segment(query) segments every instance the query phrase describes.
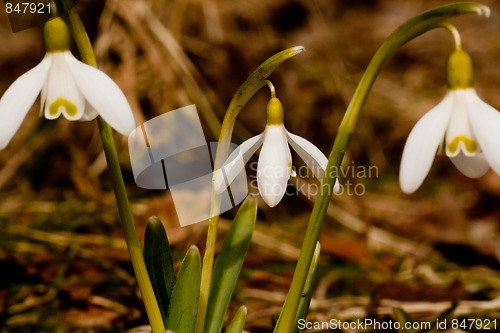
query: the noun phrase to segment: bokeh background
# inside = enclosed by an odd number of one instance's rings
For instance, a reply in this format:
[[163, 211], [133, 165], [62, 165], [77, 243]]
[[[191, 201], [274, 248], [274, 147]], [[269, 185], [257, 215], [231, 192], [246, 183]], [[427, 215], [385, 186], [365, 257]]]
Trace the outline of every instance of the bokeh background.
[[[345, 170], [372, 169], [370, 178], [350, 174], [341, 180], [346, 192], [334, 196], [321, 235], [322, 252], [320, 272], [312, 302], [310, 320], [370, 318], [393, 320], [393, 307], [401, 307], [416, 320], [432, 321], [438, 316], [496, 319], [500, 326], [500, 177], [491, 171], [476, 181], [463, 176], [445, 156], [438, 156], [423, 186], [413, 195], [403, 195], [398, 184], [399, 163], [406, 137], [418, 119], [441, 100], [446, 92], [445, 65], [454, 45], [450, 33], [438, 28], [403, 47], [383, 69], [364, 108], [344, 161]], [[272, 0], [264, 1], [199, 0], [80, 0], [77, 6], [94, 45], [100, 68], [113, 78], [126, 93], [138, 124], [179, 107], [195, 103], [201, 113], [207, 141], [217, 140], [217, 129], [233, 93], [256, 66], [273, 54], [290, 46], [303, 45], [307, 51], [283, 63], [270, 77], [285, 108], [285, 124], [288, 130], [309, 139], [328, 155], [341, 120], [354, 89], [375, 50], [397, 26], [417, 13], [451, 1], [389, 0]], [[38, 101], [7, 148], [0, 152], [0, 332], [123, 332], [147, 323], [122, 234], [111, 185], [95, 122], [75, 123], [64, 120], [50, 121], [38, 117]], [[273, 210], [260, 201], [256, 232], [230, 307], [230, 314], [241, 304], [248, 305], [247, 331], [271, 332], [290, 283], [315, 195], [310, 194], [285, 197]], [[462, 33], [463, 46], [473, 59], [475, 70], [475, 86], [481, 98], [500, 109], [500, 2], [483, 0], [491, 9], [490, 19], [469, 15], [451, 20]], [[176, 268], [190, 244], [196, 244], [203, 252], [206, 223], [180, 228], [169, 192], [142, 190], [135, 185], [130, 167], [126, 138], [116, 135], [119, 151], [140, 238], [148, 216], [158, 215], [164, 223], [176, 258]], [[41, 61], [44, 52], [40, 26], [12, 34], [4, 9], [0, 13], [0, 94], [18, 77]], [[270, 93], [263, 88], [240, 113], [233, 140], [237, 143], [263, 131], [265, 124], [265, 107]], [[219, 240], [225, 233], [235, 212], [223, 214]], [[300, 187], [310, 180], [290, 180]], [[294, 155], [294, 165], [303, 163]]]

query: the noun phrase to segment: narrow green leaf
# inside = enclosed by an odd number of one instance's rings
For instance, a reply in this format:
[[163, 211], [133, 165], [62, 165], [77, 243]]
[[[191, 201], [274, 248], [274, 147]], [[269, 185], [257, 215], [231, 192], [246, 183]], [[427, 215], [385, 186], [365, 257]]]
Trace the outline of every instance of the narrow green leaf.
[[[413, 320], [409, 314], [401, 308], [396, 307], [392, 309], [396, 320], [400, 325], [401, 328], [397, 332], [404, 333], [411, 333], [416, 331], [410, 327], [412, 322], [413, 324]], [[410, 323], [409, 327], [411, 328], [407, 328], [407, 323]]]
[[194, 332], [196, 319], [200, 285], [201, 277], [201, 260], [199, 251], [197, 247], [193, 245], [187, 252], [183, 261], [177, 277], [177, 281], [174, 287], [167, 316], [167, 322], [166, 326], [168, 330], [177, 333], [190, 333]]
[[[299, 320], [305, 319], [308, 313], [311, 299], [316, 280], [316, 276], [320, 254], [320, 244], [321, 243], [317, 242], [315, 250], [309, 270], [307, 276], [303, 292], [300, 299], [297, 313], [295, 323], [299, 323]], [[298, 333], [302, 331], [298, 328], [301, 327], [297, 324], [293, 326], [292, 333]]]
[[453, 300], [455, 301], [452, 301], [450, 306], [437, 315], [437, 317], [431, 321], [433, 324], [433, 328], [429, 329], [428, 330], [424, 329], [420, 330], [421, 333], [430, 332], [434, 332], [434, 330], [432, 329], [439, 329], [441, 328], [437, 327], [438, 323], [441, 324], [444, 322], [446, 322], [449, 317], [452, 316], [457, 307], [458, 307], [459, 303], [457, 300]]
[[144, 243], [144, 258], [146, 266], [160, 310], [163, 321], [166, 325], [166, 321], [171, 295], [176, 281], [174, 270], [171, 250], [169, 244], [168, 238], [162, 223], [156, 216], [152, 216], [148, 220], [146, 227]]
[[243, 203], [238, 212], [229, 231], [224, 240], [220, 253], [215, 262], [212, 279], [205, 324], [205, 333], [218, 333], [221, 331], [225, 314], [229, 305], [230, 300], [245, 257], [250, 244], [255, 224], [257, 211], [257, 203], [255, 199], [249, 196]]
[[242, 305], [238, 310], [232, 320], [227, 327], [225, 331], [225, 333], [241, 333], [243, 332], [247, 314], [247, 310], [246, 306]]

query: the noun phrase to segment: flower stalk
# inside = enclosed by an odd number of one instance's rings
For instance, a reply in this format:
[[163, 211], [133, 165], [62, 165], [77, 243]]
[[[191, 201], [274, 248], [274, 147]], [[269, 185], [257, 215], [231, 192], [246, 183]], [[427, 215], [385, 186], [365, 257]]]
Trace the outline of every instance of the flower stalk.
[[[163, 333], [165, 329], [161, 315], [147, 271], [145, 264], [141, 245], [135, 228], [134, 221], [121, 171], [118, 157], [111, 127], [100, 117], [97, 118], [103, 147], [111, 176], [119, 213], [123, 228], [134, 271], [144, 302], [153, 333]], [[71, 29], [83, 62], [94, 67], [98, 67], [89, 38], [76, 10], [72, 5], [70, 0], [62, 0], [57, 3], [69, 16], [69, 25]]]
[[337, 177], [336, 170], [338, 170], [356, 126], [360, 111], [382, 67], [403, 45], [426, 32], [439, 27], [450, 18], [463, 14], [472, 13], [488, 16], [490, 11], [488, 7], [477, 3], [469, 2], [443, 6], [423, 13], [407, 21], [400, 26], [386, 39], [375, 53], [357, 87], [339, 127], [338, 132], [329, 156], [327, 171], [322, 184], [320, 193], [314, 205], [289, 292], [287, 296], [281, 313], [274, 331], [280, 333], [288, 333], [297, 325], [294, 321], [316, 245], [330, 200]]
[[455, 26], [448, 22], [445, 22], [441, 24], [441, 26], [449, 31], [452, 35], [454, 40], [456, 50], [457, 49], [461, 49], [461, 39], [460, 34], [456, 28]]

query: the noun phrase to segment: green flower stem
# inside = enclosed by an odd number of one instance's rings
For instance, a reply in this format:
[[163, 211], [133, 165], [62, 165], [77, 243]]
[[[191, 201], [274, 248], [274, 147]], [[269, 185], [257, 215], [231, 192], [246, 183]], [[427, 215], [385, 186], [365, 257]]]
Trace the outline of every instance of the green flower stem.
[[[221, 129], [214, 165], [214, 170], [218, 170], [221, 167], [228, 155], [230, 143], [236, 118], [243, 107], [254, 94], [267, 83], [265, 79], [273, 72], [275, 68], [285, 60], [296, 55], [305, 49], [301, 46], [297, 46], [282, 51], [274, 55], [261, 64], [241, 85], [234, 95], [225, 114]], [[213, 194], [211, 204], [211, 217], [208, 221], [208, 226], [206, 247], [203, 259], [200, 294], [195, 333], [204, 333], [204, 328], [212, 275], [218, 226], [218, 217], [220, 209], [220, 197]], [[214, 173], [213, 181], [215, 179], [216, 173]]]
[[[196, 322], [195, 331], [197, 333], [203, 333], [210, 291], [211, 279], [213, 268], [216, 241], [218, 226], [218, 213], [216, 213], [208, 220], [208, 227], [206, 245], [205, 253], [204, 253], [202, 266], [200, 287], [200, 291]], [[220, 201], [216, 199], [211, 201], [211, 213], [219, 211]]]
[[441, 24], [441, 28], [442, 27], [448, 30], [452, 35], [454, 39], [456, 49], [461, 49], [461, 39], [459, 31], [457, 30], [455, 26], [448, 22], [445, 22]]
[[125, 185], [123, 180], [111, 127], [99, 116], [98, 123], [104, 151], [112, 179], [115, 195], [128, 249], [129, 251], [134, 271], [144, 302], [153, 333], [163, 333], [165, 329], [163, 321], [145, 264], [141, 245], [134, 224], [134, 219], [131, 212]]
[[[97, 118], [102, 143], [112, 180], [119, 213], [124, 231], [126, 241], [134, 270], [143, 299], [146, 310], [152, 329], [152, 333], [163, 333], [165, 330], [162, 318], [147, 271], [145, 264], [141, 245], [135, 228], [133, 216], [130, 207], [126, 190], [121, 171], [118, 157], [111, 127], [100, 117]], [[95, 56], [90, 41], [83, 25], [76, 10], [72, 5], [70, 0], [62, 0], [61, 4], [69, 16], [70, 26], [77, 45], [82, 57], [82, 61], [92, 66], [97, 67]]]
[[398, 49], [411, 40], [432, 29], [442, 27], [442, 23], [455, 16], [470, 13], [489, 16], [489, 8], [480, 4], [469, 2], [443, 6], [423, 13], [407, 21], [397, 28], [383, 43], [376, 52], [368, 66], [352, 98], [341, 123], [332, 149], [329, 158], [326, 174], [324, 178], [319, 196], [316, 201], [310, 218], [305, 237], [291, 285], [276, 327], [274, 332], [283, 333], [288, 333], [298, 324], [294, 322], [303, 289], [319, 235], [337, 176], [337, 172], [356, 126], [359, 113], [382, 67], [395, 53]]

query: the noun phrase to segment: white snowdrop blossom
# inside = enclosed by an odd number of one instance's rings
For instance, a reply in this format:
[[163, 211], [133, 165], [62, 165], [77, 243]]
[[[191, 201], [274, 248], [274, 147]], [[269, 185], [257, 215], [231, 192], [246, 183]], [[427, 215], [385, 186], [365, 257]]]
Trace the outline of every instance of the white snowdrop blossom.
[[0, 100], [0, 149], [4, 149], [20, 126], [23, 120], [38, 96], [41, 96], [41, 113], [48, 119], [56, 119], [62, 114], [66, 119], [73, 120], [87, 121], [95, 118], [99, 115], [117, 131], [125, 136], [129, 134], [135, 129], [135, 121], [130, 107], [125, 96], [118, 86], [105, 74], [99, 70], [77, 60], [72, 54], [69, 49], [70, 42], [68, 29], [62, 19], [56, 18], [46, 23], [44, 31], [44, 36], [46, 48], [46, 55], [38, 65], [21, 76], [9, 87]]
[[[285, 129], [283, 122], [283, 108], [281, 102], [274, 96], [267, 105], [267, 122], [264, 132], [245, 141], [229, 156], [217, 174], [214, 183], [214, 189], [219, 193], [223, 192], [233, 181], [242, 170], [252, 155], [262, 146], [257, 165], [257, 182], [259, 193], [268, 206], [273, 207], [277, 205], [284, 196], [289, 178], [296, 175], [292, 167], [292, 162], [289, 144], [306, 163], [315, 177], [321, 180], [324, 175], [328, 161], [324, 154], [315, 146], [305, 139], [289, 132]], [[334, 187], [338, 191], [338, 182]]]
[[443, 100], [420, 119], [410, 133], [404, 148], [400, 169], [400, 187], [406, 193], [411, 193], [417, 190], [422, 183], [429, 171], [437, 150], [442, 147], [455, 166], [465, 175], [471, 178], [477, 178], [483, 176], [491, 168], [500, 175], [500, 113], [495, 109], [481, 100], [472, 86], [472, 63], [468, 54], [458, 47], [450, 57], [448, 64], [448, 82], [449, 90]]

